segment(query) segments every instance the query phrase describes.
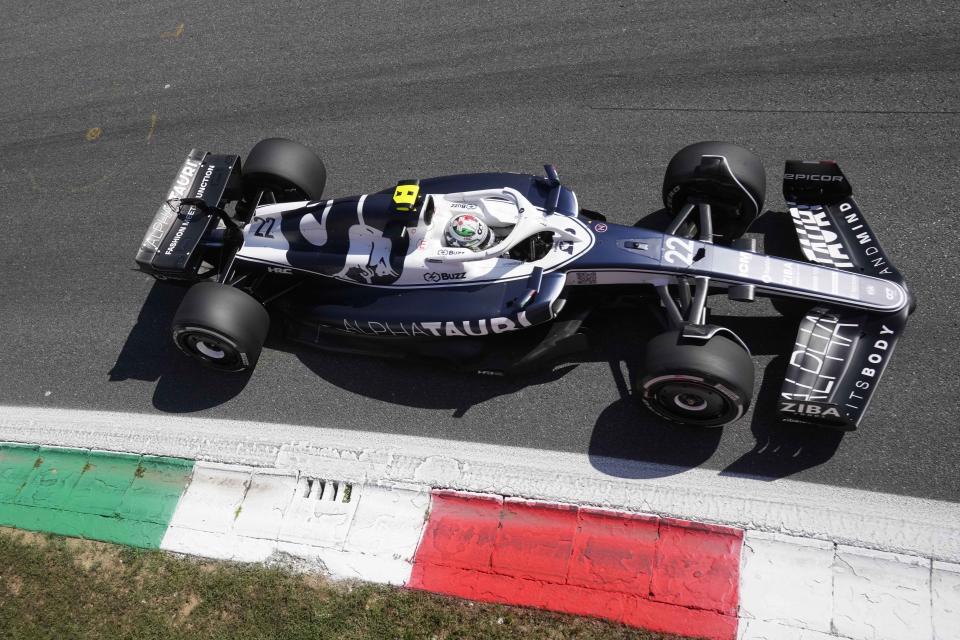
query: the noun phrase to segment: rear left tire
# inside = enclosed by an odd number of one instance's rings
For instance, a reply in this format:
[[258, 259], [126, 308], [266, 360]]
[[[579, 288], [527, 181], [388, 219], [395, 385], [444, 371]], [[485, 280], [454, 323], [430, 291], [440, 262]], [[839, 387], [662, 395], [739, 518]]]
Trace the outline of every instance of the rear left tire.
[[243, 186], [244, 195], [248, 201], [254, 201], [258, 192], [262, 190], [270, 190], [279, 201], [320, 200], [325, 187], [326, 177], [325, 165], [319, 157], [308, 148], [296, 142], [282, 138], [270, 138], [258, 142], [251, 150], [242, 166]]

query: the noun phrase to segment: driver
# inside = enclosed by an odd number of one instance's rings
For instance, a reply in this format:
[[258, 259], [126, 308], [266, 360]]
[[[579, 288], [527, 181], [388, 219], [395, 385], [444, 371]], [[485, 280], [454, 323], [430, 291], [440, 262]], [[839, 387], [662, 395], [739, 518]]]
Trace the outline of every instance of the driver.
[[467, 248], [477, 252], [492, 247], [496, 239], [494, 234], [487, 225], [476, 216], [469, 214], [462, 214], [456, 216], [448, 223], [445, 236], [447, 246]]

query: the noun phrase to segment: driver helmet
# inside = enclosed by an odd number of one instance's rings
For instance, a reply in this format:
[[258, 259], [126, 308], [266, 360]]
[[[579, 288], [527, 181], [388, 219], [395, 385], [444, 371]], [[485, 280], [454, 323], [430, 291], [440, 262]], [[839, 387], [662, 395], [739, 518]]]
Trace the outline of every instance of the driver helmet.
[[447, 246], [466, 248], [478, 251], [488, 248], [493, 245], [494, 235], [486, 224], [476, 216], [469, 214], [461, 214], [453, 218], [448, 224], [445, 235]]

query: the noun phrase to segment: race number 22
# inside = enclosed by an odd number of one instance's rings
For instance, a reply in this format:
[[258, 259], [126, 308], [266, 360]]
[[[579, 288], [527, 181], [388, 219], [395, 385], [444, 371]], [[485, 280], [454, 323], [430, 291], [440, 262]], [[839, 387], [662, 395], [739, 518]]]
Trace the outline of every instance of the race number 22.
[[673, 236], [668, 236], [664, 243], [664, 247], [663, 260], [668, 263], [685, 267], [692, 266], [694, 254], [694, 240], [688, 240]]
[[[274, 237], [271, 232], [276, 221], [276, 218], [262, 218], [256, 215], [253, 219], [253, 223], [258, 223], [258, 227], [255, 231], [254, 235], [260, 237], [272, 238]], [[267, 229], [264, 229], [265, 225]]]

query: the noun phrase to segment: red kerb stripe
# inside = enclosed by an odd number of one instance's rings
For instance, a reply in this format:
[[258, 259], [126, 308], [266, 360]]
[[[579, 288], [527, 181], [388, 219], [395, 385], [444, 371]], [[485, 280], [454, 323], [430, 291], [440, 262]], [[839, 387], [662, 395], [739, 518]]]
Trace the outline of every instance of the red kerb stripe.
[[741, 530], [653, 516], [442, 491], [434, 493], [429, 520], [415, 560], [410, 587], [477, 600], [529, 606], [576, 614], [602, 617], [653, 630], [723, 640], [731, 640], [736, 637], [740, 550], [742, 534]]

